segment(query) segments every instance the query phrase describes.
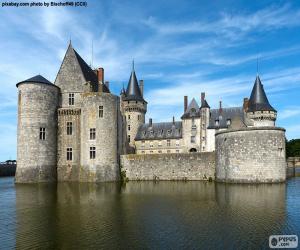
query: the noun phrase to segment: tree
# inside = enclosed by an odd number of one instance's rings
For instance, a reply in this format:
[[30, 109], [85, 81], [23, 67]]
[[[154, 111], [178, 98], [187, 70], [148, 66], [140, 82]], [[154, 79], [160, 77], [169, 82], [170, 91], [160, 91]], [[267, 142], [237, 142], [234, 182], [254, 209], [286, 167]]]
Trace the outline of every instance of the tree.
[[287, 157], [300, 157], [300, 139], [293, 139], [289, 141], [286, 141], [286, 153]]

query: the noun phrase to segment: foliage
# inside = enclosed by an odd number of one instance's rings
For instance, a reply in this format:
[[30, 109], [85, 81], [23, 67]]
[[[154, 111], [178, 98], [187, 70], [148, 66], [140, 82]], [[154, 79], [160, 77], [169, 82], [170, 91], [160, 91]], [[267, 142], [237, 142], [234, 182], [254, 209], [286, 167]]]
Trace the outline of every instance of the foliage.
[[300, 157], [300, 139], [293, 139], [289, 141], [286, 141], [286, 153], [287, 157]]

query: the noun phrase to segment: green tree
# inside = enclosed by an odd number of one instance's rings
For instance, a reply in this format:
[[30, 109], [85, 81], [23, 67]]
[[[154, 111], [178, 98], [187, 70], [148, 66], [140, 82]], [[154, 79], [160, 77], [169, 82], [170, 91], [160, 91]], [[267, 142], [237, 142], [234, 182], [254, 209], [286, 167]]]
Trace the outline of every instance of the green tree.
[[286, 141], [286, 153], [287, 157], [298, 157], [296, 156], [300, 157], [300, 139], [293, 139], [289, 141]]

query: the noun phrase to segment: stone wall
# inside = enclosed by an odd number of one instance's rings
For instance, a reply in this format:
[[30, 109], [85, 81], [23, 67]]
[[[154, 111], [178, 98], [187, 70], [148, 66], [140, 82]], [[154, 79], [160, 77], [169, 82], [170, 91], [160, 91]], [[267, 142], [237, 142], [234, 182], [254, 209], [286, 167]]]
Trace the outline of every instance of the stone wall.
[[[56, 181], [57, 146], [57, 117], [56, 112], [58, 104], [59, 89], [54, 85], [38, 83], [23, 83], [18, 85], [19, 94], [18, 105], [18, 113], [17, 160], [16, 183], [41, 182]], [[45, 128], [45, 139], [40, 139], [40, 128]]]
[[121, 156], [121, 169], [129, 180], [206, 180], [215, 178], [215, 152], [204, 152], [202, 153], [195, 153], [163, 154], [141, 155], [130, 154]]
[[269, 127], [254, 127], [235, 130], [229, 130], [220, 132], [216, 134], [216, 178], [218, 181], [231, 182], [280, 182], [285, 181], [286, 177], [285, 141], [285, 130], [281, 128]]

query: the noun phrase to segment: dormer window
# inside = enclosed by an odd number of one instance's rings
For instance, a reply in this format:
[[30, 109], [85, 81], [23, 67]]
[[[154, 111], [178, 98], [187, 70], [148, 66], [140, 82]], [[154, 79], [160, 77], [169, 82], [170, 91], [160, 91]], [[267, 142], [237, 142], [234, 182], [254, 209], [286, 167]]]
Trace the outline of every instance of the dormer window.
[[231, 119], [227, 119], [227, 124], [228, 126], [231, 125]]
[[168, 130], [167, 133], [169, 136], [171, 134], [171, 130]]
[[219, 126], [219, 120], [215, 120], [215, 125], [218, 126]]
[[190, 111], [191, 115], [194, 116], [196, 112], [196, 109], [192, 108]]

